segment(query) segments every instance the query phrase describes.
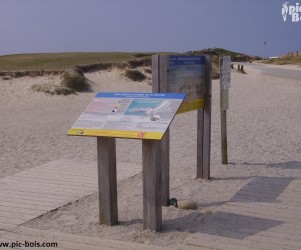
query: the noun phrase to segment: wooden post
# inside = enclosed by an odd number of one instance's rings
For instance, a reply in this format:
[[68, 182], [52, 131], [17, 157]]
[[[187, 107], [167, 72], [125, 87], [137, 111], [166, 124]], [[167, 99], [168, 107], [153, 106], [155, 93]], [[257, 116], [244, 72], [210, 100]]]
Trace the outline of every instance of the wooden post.
[[[230, 77], [228, 83], [227, 78], [227, 74], [230, 74], [230, 68], [231, 67], [227, 68], [229, 66], [224, 65], [225, 60], [226, 60], [230, 59], [226, 57], [220, 57], [219, 63], [220, 73], [221, 71], [220, 80], [220, 107], [221, 129], [221, 148], [222, 160], [222, 164], [228, 164], [227, 135], [227, 110], [229, 107], [229, 86], [225, 86], [230, 83]], [[241, 65], [240, 69], [243, 73], [243, 65]], [[225, 68], [223, 70], [223, 67], [227, 67]], [[226, 77], [226, 79], [223, 78]]]
[[100, 224], [114, 225], [118, 224], [118, 218], [117, 195], [117, 184], [116, 161], [116, 145], [115, 138], [103, 137], [97, 137], [97, 143], [98, 165], [98, 174], [99, 196], [99, 220]]
[[[169, 127], [165, 133], [164, 137], [162, 139], [159, 143], [159, 146], [161, 150], [161, 160], [160, 167], [161, 171], [162, 191], [161, 197], [162, 201], [162, 205], [168, 206], [169, 200], [169, 196], [170, 182], [169, 178], [170, 164], [170, 157], [169, 144], [170, 140], [169, 133]], [[166, 83], [167, 81], [167, 74], [168, 66], [166, 62], [167, 58], [166, 56], [153, 55], [152, 58], [152, 92], [159, 93], [163, 93], [168, 92], [166, 88], [166, 84], [160, 84], [161, 82]]]
[[222, 160], [222, 164], [228, 164], [228, 160], [227, 145], [227, 111], [223, 109], [224, 103], [223, 105], [224, 101], [223, 98], [225, 94], [224, 91], [226, 91], [222, 89], [222, 86], [220, 86], [220, 107], [221, 125], [221, 144]]
[[197, 173], [195, 177], [205, 179], [210, 179], [210, 164], [211, 132], [211, 109], [212, 87], [211, 81], [212, 64], [212, 60], [210, 56], [206, 56], [205, 73], [204, 96], [204, 109], [198, 111], [198, 115], [197, 122], [198, 120], [197, 130], [198, 128], [197, 137]]
[[161, 154], [160, 142], [153, 140], [143, 140], [142, 143], [143, 170], [143, 211], [144, 229], [149, 229], [153, 231], [159, 231], [161, 227], [162, 223], [162, 217], [161, 194], [161, 172], [160, 170], [161, 162], [160, 158]]

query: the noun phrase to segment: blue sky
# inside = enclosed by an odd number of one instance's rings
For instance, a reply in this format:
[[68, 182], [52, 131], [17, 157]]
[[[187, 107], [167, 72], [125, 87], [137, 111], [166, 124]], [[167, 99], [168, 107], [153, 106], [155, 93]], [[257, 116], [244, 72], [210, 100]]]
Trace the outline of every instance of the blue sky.
[[[291, 16], [287, 16], [286, 22], [283, 21], [281, 11], [284, 1], [276, 0], [0, 0], [0, 55], [22, 53], [59, 52], [92, 52], [101, 51], [150, 52], [159, 51], [182, 52], [207, 48], [220, 47], [231, 50], [261, 56], [278, 56], [292, 51], [301, 50], [301, 22], [292, 22]], [[289, 1], [288, 5], [296, 5], [297, 1]]]

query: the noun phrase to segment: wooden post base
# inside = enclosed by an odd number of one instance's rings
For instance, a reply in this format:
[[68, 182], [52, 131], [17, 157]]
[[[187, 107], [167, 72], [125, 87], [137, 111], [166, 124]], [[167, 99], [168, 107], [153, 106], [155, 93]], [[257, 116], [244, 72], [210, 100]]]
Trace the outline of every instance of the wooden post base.
[[161, 146], [159, 141], [151, 140], [143, 140], [142, 143], [143, 170], [143, 209], [144, 229], [149, 229], [153, 231], [158, 231], [161, 229], [162, 221], [162, 216], [161, 193], [162, 193], [161, 186], [162, 185], [161, 181], [160, 162]]
[[99, 220], [100, 224], [114, 225], [118, 224], [118, 219], [117, 196], [117, 184], [116, 161], [116, 145], [115, 138], [103, 137], [97, 137], [97, 144], [98, 164], [98, 168], [99, 202]]

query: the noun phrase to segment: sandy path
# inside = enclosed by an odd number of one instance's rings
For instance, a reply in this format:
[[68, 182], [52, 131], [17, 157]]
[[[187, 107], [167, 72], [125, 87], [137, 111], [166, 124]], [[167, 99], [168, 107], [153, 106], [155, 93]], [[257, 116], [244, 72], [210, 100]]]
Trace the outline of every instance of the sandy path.
[[[228, 111], [229, 165], [224, 167], [221, 163], [220, 142], [219, 98], [219, 81], [213, 81], [212, 139], [211, 159], [212, 181], [195, 180], [196, 148], [196, 111], [177, 116], [171, 126], [171, 196], [180, 199], [194, 199], [200, 207], [195, 211], [182, 210], [171, 207], [163, 209], [163, 233], [153, 233], [142, 229], [142, 183], [140, 174], [118, 184], [119, 213], [120, 226], [111, 227], [98, 225], [98, 200], [96, 194], [46, 215], [27, 224], [37, 228], [79, 233], [89, 235], [149, 244], [170, 245], [181, 244], [195, 232], [201, 231], [203, 223], [218, 207], [226, 202], [255, 177], [289, 177], [300, 172], [301, 164], [301, 100], [301, 82], [262, 75], [246, 66], [246, 75], [233, 72], [230, 93], [230, 110]], [[61, 97], [27, 92], [28, 87], [33, 83], [43, 80], [44, 78], [23, 78], [0, 82], [1, 89], [0, 110], [1, 117], [0, 156], [1, 175], [5, 176], [25, 168], [29, 168], [50, 161], [62, 158], [96, 160], [96, 147], [94, 138], [67, 137], [65, 133], [95, 94], [89, 93]], [[145, 83], [132, 83], [120, 77], [116, 71], [86, 74], [88, 78], [100, 84], [94, 87], [96, 91], [150, 91], [151, 87]], [[141, 163], [141, 142], [134, 140], [118, 140], [118, 161]], [[216, 223], [216, 231], [220, 227]]]

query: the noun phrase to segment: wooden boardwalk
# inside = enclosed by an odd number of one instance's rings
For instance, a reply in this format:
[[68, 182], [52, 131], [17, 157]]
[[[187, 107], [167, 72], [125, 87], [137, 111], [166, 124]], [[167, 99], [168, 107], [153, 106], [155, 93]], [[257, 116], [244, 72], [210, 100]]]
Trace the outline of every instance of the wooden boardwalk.
[[[38, 217], [50, 211], [94, 193], [98, 191], [97, 166], [96, 162], [78, 162], [62, 159], [61, 160], [53, 161], [43, 165], [23, 171], [14, 174], [0, 179], [0, 230], [9, 230], [30, 220]], [[142, 171], [141, 165], [135, 164], [117, 163], [117, 179], [120, 180], [137, 174]]]
[[229, 202], [219, 207], [205, 220], [203, 229], [186, 240], [186, 244], [193, 250], [200, 249], [243, 250], [265, 249], [278, 250], [290, 249], [293, 250], [301, 249], [301, 167], [294, 177], [255, 177], [245, 186], [238, 191]]
[[[171, 248], [118, 241], [80, 235], [40, 230], [24, 227], [22, 224], [52, 210], [91, 194], [97, 192], [97, 170], [96, 163], [78, 162], [67, 160], [58, 160], [41, 166], [20, 172], [4, 178], [0, 179], [0, 243], [12, 243], [37, 242], [58, 243], [57, 247], [46, 247], [42, 249], [72, 249], [76, 250], [95, 249], [122, 249], [126, 250], [135, 249], [139, 250], [146, 249], [163, 249], [197, 250], [208, 249], [231, 250], [252, 250], [256, 249], [263, 250], [294, 250], [301, 249], [301, 166], [286, 172], [276, 172], [267, 176], [258, 176], [251, 178], [249, 182], [233, 195], [231, 199], [213, 209], [211, 214], [207, 214], [201, 222], [201, 226], [197, 232], [188, 235], [183, 245], [178, 245]], [[118, 180], [129, 177], [141, 172], [141, 166], [117, 163]], [[36, 247], [15, 246], [14, 249], [36, 249]]]

